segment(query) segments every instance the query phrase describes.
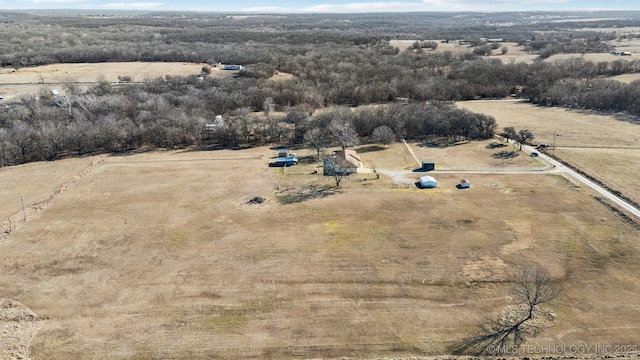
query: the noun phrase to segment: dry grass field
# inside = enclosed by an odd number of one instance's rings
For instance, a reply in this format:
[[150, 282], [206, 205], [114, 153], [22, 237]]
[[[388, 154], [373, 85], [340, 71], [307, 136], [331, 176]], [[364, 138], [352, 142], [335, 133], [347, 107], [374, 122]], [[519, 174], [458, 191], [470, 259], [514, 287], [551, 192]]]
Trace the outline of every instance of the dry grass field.
[[[105, 158], [44, 209], [0, 243], [0, 294], [31, 309], [44, 323], [31, 344], [31, 359], [131, 359], [350, 358], [444, 354], [452, 343], [473, 333], [484, 317], [496, 317], [511, 304], [506, 280], [519, 265], [533, 261], [545, 267], [562, 293], [556, 303], [548, 305], [548, 327], [528, 344], [636, 345], [640, 313], [640, 282], [634, 275], [640, 271], [638, 233], [594, 200], [588, 191], [554, 175], [473, 175], [471, 189], [456, 190], [460, 174], [438, 174], [439, 189], [393, 188], [388, 178], [362, 174], [351, 176], [334, 194], [287, 204], [281, 200], [312, 185], [331, 185], [331, 179], [318, 179], [311, 151], [296, 151], [306, 161], [284, 171], [266, 166], [276, 152], [265, 147], [234, 151], [168, 151]], [[366, 167], [394, 165], [399, 169], [413, 169], [413, 160], [399, 143], [382, 150], [361, 148]], [[53, 169], [46, 189], [55, 189], [87, 168], [88, 158], [59, 163], [63, 169]], [[476, 163], [492, 165], [485, 146], [472, 143], [447, 148], [470, 158], [477, 153]], [[41, 163], [2, 170], [3, 181], [23, 178], [53, 163]], [[8, 194], [28, 194], [34, 184], [12, 181]], [[447, 153], [430, 153], [431, 148], [412, 147], [436, 158]], [[247, 203], [257, 195], [267, 200], [260, 204]], [[455, 164], [453, 156], [444, 163]]]
[[[118, 76], [129, 76], [134, 81], [142, 81], [167, 75], [178, 76], [187, 76], [200, 74], [203, 64], [180, 62], [109, 62], [105, 63], [55, 64], [34, 67], [22, 68], [16, 71], [12, 68], [0, 68], [0, 95], [8, 99], [14, 98], [24, 94], [34, 94], [44, 87], [58, 90], [64, 95], [64, 84], [69, 82], [90, 83], [95, 83], [102, 79], [111, 82], [118, 82]], [[231, 76], [238, 71], [226, 71], [214, 67], [211, 76]]]
[[498, 133], [506, 126], [512, 126], [518, 129], [530, 129], [535, 136], [534, 142], [554, 144], [553, 134], [557, 132], [555, 155], [625, 194], [636, 201], [640, 201], [640, 167], [636, 166], [640, 157], [640, 124], [629, 122], [612, 115], [599, 115], [594, 113], [556, 108], [537, 107], [526, 103], [511, 101], [474, 101], [458, 103], [458, 106], [469, 110], [494, 116], [498, 124]]
[[[617, 50], [633, 52], [631, 57], [626, 56], [622, 57], [612, 55], [608, 53], [565, 54], [559, 54], [548, 57], [545, 61], [552, 62], [558, 60], [565, 60], [573, 58], [582, 58], [595, 63], [602, 62], [611, 62], [617, 60], [632, 60], [640, 55], [640, 41], [627, 41], [619, 43]], [[524, 47], [512, 42], [503, 42], [498, 49], [493, 50], [493, 55], [484, 58], [493, 59], [500, 59], [504, 64], [511, 63], [531, 63], [540, 58], [537, 54], [526, 52]], [[443, 43], [439, 43], [436, 52], [450, 51], [454, 53], [468, 53], [472, 52], [474, 48], [467, 45], [459, 45]], [[402, 51], [410, 47], [414, 41], [392, 40], [389, 44], [397, 47]], [[507, 53], [502, 55], [501, 51], [502, 46], [507, 48]], [[622, 77], [620, 81], [627, 81], [626, 77]], [[424, 50], [428, 52], [432, 50]]]
[[[538, 56], [535, 54], [530, 54], [522, 49], [525, 49], [516, 43], [510, 42], [500, 43], [500, 48], [493, 51], [493, 55], [488, 58], [495, 58], [500, 59], [503, 63], [518, 62], [525, 62], [529, 63], [534, 61]], [[474, 48], [467, 45], [461, 45], [444, 43], [440, 42], [442, 40], [432, 40], [438, 42], [438, 46], [435, 52], [440, 52], [449, 51], [453, 53], [472, 53]], [[403, 51], [411, 47], [414, 41], [410, 40], [391, 40], [389, 45], [397, 47], [402, 51]], [[506, 54], [502, 54], [500, 49], [505, 46], [508, 50]], [[425, 50], [426, 52], [430, 52], [432, 50]]]
[[0, 182], [2, 186], [0, 189], [0, 196], [3, 200], [0, 204], [0, 219], [6, 219], [9, 215], [21, 209], [21, 204], [20, 197], [25, 195], [27, 203], [39, 202], [45, 200], [48, 196], [56, 191], [62, 184], [71, 180], [75, 175], [80, 173], [90, 165], [91, 158], [71, 158], [52, 162], [46, 162], [32, 163], [16, 166], [0, 168]]
[[610, 78], [619, 81], [623, 83], [630, 83], [637, 80], [640, 80], [640, 74], [621, 74], [623, 75], [614, 76]]

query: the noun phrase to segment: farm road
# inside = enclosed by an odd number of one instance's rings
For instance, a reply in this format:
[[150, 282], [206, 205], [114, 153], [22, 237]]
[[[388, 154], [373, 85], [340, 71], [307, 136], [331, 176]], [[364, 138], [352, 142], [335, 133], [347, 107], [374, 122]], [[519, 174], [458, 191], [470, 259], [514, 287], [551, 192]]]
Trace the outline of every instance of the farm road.
[[[559, 162], [544, 154], [540, 153], [538, 158], [554, 166], [559, 171], [565, 175], [568, 175], [576, 179], [580, 182], [594, 190], [604, 197], [608, 200], [632, 214], [636, 217], [640, 219], [640, 209], [637, 208], [628, 203], [606, 189], [575, 171], [565, 166]], [[526, 145], [522, 148], [528, 153], [534, 152], [536, 150], [531, 146]]]

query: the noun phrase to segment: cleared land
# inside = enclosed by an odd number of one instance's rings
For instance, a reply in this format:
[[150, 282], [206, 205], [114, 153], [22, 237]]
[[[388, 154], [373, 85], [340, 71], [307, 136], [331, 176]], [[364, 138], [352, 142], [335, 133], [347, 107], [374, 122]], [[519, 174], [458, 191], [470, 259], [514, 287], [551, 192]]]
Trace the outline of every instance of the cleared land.
[[[498, 49], [493, 50], [493, 55], [489, 58], [496, 58], [502, 60], [503, 63], [516, 62], [525, 62], [529, 63], [534, 61], [538, 56], [535, 54], [531, 54], [523, 50], [524, 48], [516, 43], [510, 42], [503, 42]], [[435, 52], [442, 52], [449, 51], [453, 53], [472, 53], [474, 48], [467, 45], [460, 45], [456, 44], [442, 43], [441, 40], [432, 40], [438, 42], [438, 46]], [[415, 40], [391, 40], [389, 45], [397, 47], [402, 51], [403, 51], [411, 47]], [[508, 50], [506, 54], [501, 54], [501, 48], [505, 46]], [[427, 53], [433, 51], [428, 49], [423, 50]]]
[[[472, 334], [483, 317], [495, 317], [512, 304], [505, 281], [519, 264], [537, 262], [549, 270], [563, 295], [549, 308], [548, 328], [529, 344], [633, 344], [637, 341], [640, 281], [633, 275], [640, 272], [638, 234], [591, 197], [589, 192], [553, 175], [473, 175], [471, 190], [456, 190], [459, 174], [438, 175], [439, 189], [393, 188], [389, 179], [365, 174], [353, 175], [333, 195], [283, 205], [280, 201], [317, 183], [312, 152], [297, 151], [303, 164], [284, 170], [266, 166], [276, 153], [264, 147], [238, 151], [191, 152], [187, 151], [158, 152], [108, 158], [0, 244], [4, 260], [0, 265], [0, 293], [29, 307], [44, 323], [32, 343], [32, 359], [229, 358], [367, 357], [442, 354], [453, 341]], [[363, 152], [365, 164], [380, 158], [403, 169], [415, 166], [400, 144], [382, 150]], [[479, 151], [477, 163], [492, 159], [484, 146], [471, 143], [448, 148], [452, 151]], [[17, 177], [33, 172], [34, 168], [18, 167], [5, 170]], [[247, 202], [255, 196], [265, 197], [266, 203], [252, 205]], [[12, 192], [25, 193], [22, 183], [15, 183]], [[329, 185], [332, 179], [322, 179], [318, 185]], [[72, 166], [67, 177], [77, 176]]]
[[[177, 76], [187, 76], [200, 74], [203, 64], [198, 63], [176, 62], [109, 62], [105, 63], [55, 64], [25, 68], [21, 68], [17, 71], [12, 68], [0, 68], [0, 95], [10, 99], [25, 94], [36, 94], [41, 88], [56, 89], [64, 94], [64, 83], [76, 82], [88, 85], [95, 83], [103, 79], [109, 82], [119, 82], [118, 76], [128, 76], [133, 81], [142, 81], [168, 75]], [[211, 76], [231, 76], [238, 72], [222, 70], [214, 67]]]
[[640, 80], [640, 74], [622, 74], [624, 75], [620, 75], [612, 77], [611, 78], [618, 81], [625, 83], [630, 83], [637, 80]]
[[457, 105], [469, 110], [494, 116], [498, 124], [499, 133], [505, 126], [512, 126], [518, 129], [530, 129], [535, 136], [534, 143], [554, 144], [554, 133], [561, 134], [555, 138], [556, 145], [555, 155], [607, 184], [640, 203], [640, 168], [634, 165], [640, 155], [640, 124], [629, 122], [612, 115], [600, 115], [593, 113], [569, 110], [561, 108], [551, 108], [537, 107], [526, 103], [510, 101], [474, 101], [472, 102], [461, 102]]
[[[581, 58], [595, 63], [602, 62], [611, 62], [617, 60], [633, 60], [640, 56], [640, 41], [628, 41], [617, 43], [616, 48], [621, 51], [627, 51], [632, 52], [632, 56], [617, 56], [607, 53], [564, 54], [553, 55], [544, 60], [550, 62], [557, 60], [565, 60], [575, 58]], [[540, 57], [536, 54], [525, 51], [524, 47], [512, 42], [500, 42], [498, 49], [493, 50], [493, 55], [484, 58], [493, 59], [499, 59], [505, 64], [513, 62], [518, 63], [532, 63]], [[450, 51], [454, 53], [471, 53], [474, 48], [467, 45], [462, 45], [443, 43], [438, 40], [433, 40], [438, 42], [438, 47], [434, 51], [439, 52]], [[410, 48], [415, 41], [409, 40], [391, 40], [390, 45], [398, 47], [402, 51]], [[500, 53], [503, 47], [507, 48], [507, 54]], [[629, 80], [622, 76], [621, 81], [627, 81]], [[424, 52], [431, 52], [432, 50], [425, 49]]]

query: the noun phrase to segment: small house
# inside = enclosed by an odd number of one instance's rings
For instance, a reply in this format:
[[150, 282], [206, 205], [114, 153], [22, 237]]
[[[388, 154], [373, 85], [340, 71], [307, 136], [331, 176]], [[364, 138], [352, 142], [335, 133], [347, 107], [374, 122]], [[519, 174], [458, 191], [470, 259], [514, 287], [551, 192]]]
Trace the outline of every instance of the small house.
[[346, 150], [335, 151], [332, 158], [325, 159], [324, 164], [324, 172], [326, 175], [330, 175], [336, 172], [339, 173], [347, 173], [345, 174], [357, 173], [361, 169], [363, 169], [363, 165], [362, 161], [360, 157], [355, 150], [345, 149]]
[[224, 122], [222, 115], [216, 115], [215, 120], [211, 123], [205, 124], [205, 130], [209, 131], [213, 131], [223, 126]]
[[424, 176], [420, 177], [419, 182], [421, 188], [434, 188], [438, 185], [437, 181], [434, 177], [430, 176]]

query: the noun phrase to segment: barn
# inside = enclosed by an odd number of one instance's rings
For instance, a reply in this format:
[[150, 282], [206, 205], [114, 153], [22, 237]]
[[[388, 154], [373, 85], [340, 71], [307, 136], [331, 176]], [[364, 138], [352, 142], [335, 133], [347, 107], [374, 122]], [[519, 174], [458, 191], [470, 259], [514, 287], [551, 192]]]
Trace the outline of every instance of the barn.
[[431, 176], [424, 176], [420, 177], [419, 182], [421, 188], [433, 188], [437, 187], [438, 184], [435, 178]]

